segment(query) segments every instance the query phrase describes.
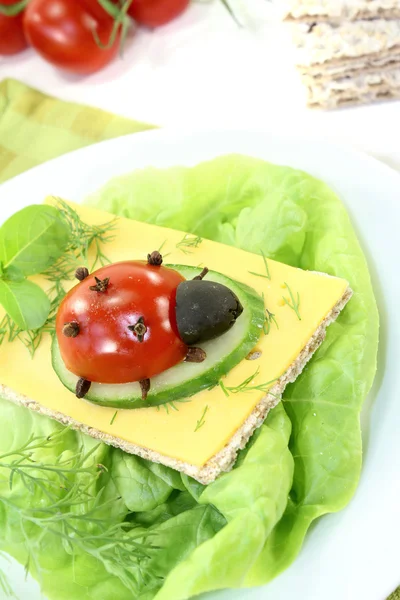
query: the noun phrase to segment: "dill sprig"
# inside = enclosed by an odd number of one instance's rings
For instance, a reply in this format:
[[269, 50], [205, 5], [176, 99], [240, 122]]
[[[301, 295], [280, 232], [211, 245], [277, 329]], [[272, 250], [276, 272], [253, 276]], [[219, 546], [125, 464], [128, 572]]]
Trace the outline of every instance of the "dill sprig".
[[278, 380], [278, 378], [256, 385], [250, 385], [253, 381], [259, 374], [260, 368], [258, 367], [254, 373], [249, 376], [239, 384], [236, 386], [226, 386], [221, 379], [219, 382], [219, 384], [226, 397], [229, 397], [230, 393], [235, 394], [243, 392], [260, 391], [267, 393], [269, 390], [270, 386]]
[[[82, 473], [93, 474], [93, 468], [84, 465], [95, 452], [100, 445], [95, 446], [88, 452], [83, 454], [82, 449], [77, 453], [66, 458], [58, 457], [54, 464], [49, 465], [39, 462], [35, 458], [35, 452], [39, 450], [44, 451], [54, 448], [65, 435], [70, 431], [68, 427], [48, 436], [30, 436], [21, 447], [0, 455], [0, 469], [5, 469], [9, 471], [8, 485], [12, 491], [14, 478], [18, 476], [25, 487], [33, 494], [34, 486], [38, 486], [41, 490], [49, 499], [58, 500], [58, 495], [52, 494], [50, 489], [54, 482], [30, 473], [37, 469], [42, 473], [55, 473], [64, 483], [68, 483], [68, 476], [72, 475], [75, 476]], [[96, 476], [100, 476], [106, 467], [97, 465]], [[45, 482], [48, 486], [44, 488], [42, 485]], [[56, 485], [57, 490], [60, 486]], [[2, 498], [0, 495], [0, 502]]]
[[264, 332], [267, 336], [270, 332], [272, 323], [274, 323], [277, 329], [279, 329], [279, 326], [276, 319], [275, 315], [272, 313], [267, 309], [265, 309], [266, 311], [266, 315], [264, 325]]
[[205, 416], [208, 410], [208, 405], [206, 405], [201, 416], [199, 420], [197, 420], [196, 426], [194, 430], [194, 432], [196, 432], [204, 426], [205, 422]]
[[299, 313], [300, 303], [300, 299], [299, 292], [297, 292], [296, 299], [295, 298], [293, 293], [291, 289], [287, 283], [285, 281], [284, 285], [288, 291], [290, 297], [289, 299], [284, 296], [282, 296], [282, 298], [285, 304], [291, 308], [295, 313], [298, 319], [301, 320], [300, 311]]
[[165, 411], [168, 415], [170, 412], [170, 408], [175, 411], [179, 413], [179, 409], [176, 405], [176, 403], [180, 404], [189, 402], [192, 400], [189, 398], [179, 398], [173, 401], [172, 400], [158, 405], [155, 405], [156, 410], [159, 412], [162, 406]]
[[176, 248], [180, 250], [185, 254], [191, 254], [193, 248], [197, 248], [202, 243], [203, 239], [199, 236], [192, 234], [185, 234], [181, 241], [176, 244]]
[[110, 422], [110, 425], [114, 425], [113, 424], [118, 414], [118, 410], [116, 410]]
[[[70, 207], [65, 201], [57, 198], [57, 207], [61, 217], [70, 229], [70, 237], [68, 245], [65, 252], [55, 264], [47, 270], [44, 274], [49, 281], [69, 280], [73, 279], [76, 267], [84, 264], [91, 271], [110, 262], [102, 250], [102, 245], [112, 241], [115, 237], [114, 231], [116, 226], [117, 220], [116, 218], [99, 225], [89, 225], [83, 222], [75, 210]], [[89, 266], [88, 261], [88, 251], [94, 243], [94, 262]]]
[[260, 273], [251, 271], [247, 271], [251, 274], [255, 276], [261, 277], [266, 279], [271, 280], [271, 277], [269, 267], [266, 256], [265, 255], [263, 251], [261, 249], [261, 253], [263, 260], [265, 269], [265, 273]]
[[[179, 409], [175, 404], [174, 401], [170, 401], [161, 405], [163, 406], [163, 407], [167, 414], [169, 414], [169, 409], [171, 408], [178, 413]], [[185, 401], [185, 399], [181, 400], [184, 401]], [[177, 401], [180, 402], [180, 400]]]
[[265, 319], [263, 325], [263, 331], [265, 335], [269, 335], [271, 328], [271, 324], [274, 323], [278, 330], [280, 328], [279, 327], [274, 314], [268, 310], [265, 306], [265, 296], [263, 291], [262, 293], [262, 297], [265, 309]]
[[20, 340], [25, 345], [32, 357], [36, 351], [42, 338], [42, 330], [24, 330], [20, 329], [10, 317], [7, 313], [6, 313], [0, 323], [0, 345], [6, 339], [8, 342], [12, 342], [16, 339]]
[[167, 239], [165, 239], [162, 243], [158, 249], [158, 252], [162, 253], [161, 252], [161, 251], [165, 245], [167, 241]]
[[53, 448], [68, 431], [68, 428], [46, 437], [31, 437], [20, 448], [0, 456], [0, 469], [10, 475], [2, 482], [12, 491], [16, 478], [31, 495], [40, 492], [45, 501], [41, 503], [22, 503], [18, 500], [20, 493], [14, 498], [8, 494], [0, 494], [0, 502], [4, 507], [17, 513], [28, 552], [26, 571], [32, 567], [40, 576], [40, 566], [35, 553], [36, 541], [33, 547], [27, 532], [34, 525], [40, 532], [39, 540], [46, 535], [56, 536], [71, 555], [86, 553], [105, 564], [114, 575], [118, 576], [135, 598], [138, 591], [138, 573], [150, 579], [158, 577], [149, 572], [148, 561], [158, 548], [151, 543], [151, 534], [138, 530], [133, 522], [116, 522], [111, 510], [118, 498], [104, 500], [104, 486], [97, 490], [100, 477], [107, 471], [106, 467], [95, 462], [94, 457], [99, 445], [86, 452], [82, 449], [73, 455], [65, 457], [62, 453], [52, 464], [36, 460], [36, 452]]
[[[162, 243], [158, 249], [158, 252], [161, 253], [161, 252], [168, 240], [166, 238]], [[171, 254], [170, 252], [164, 253], [163, 251], [162, 256], [163, 260], [164, 259]]]
[[[0, 590], [4, 595], [1, 597], [8, 598], [13, 598], [16, 600], [18, 600], [13, 589], [12, 588], [10, 582], [9, 582], [6, 574], [0, 569]], [[9, 557], [4, 553], [0, 551], [0, 555], [1, 557], [9, 562]]]
[[26, 331], [19, 328], [6, 313], [0, 323], [0, 344], [6, 339], [11, 342], [17, 339], [23, 343], [33, 357], [41, 342], [44, 333], [54, 333], [56, 315], [59, 306], [66, 293], [64, 283], [73, 280], [75, 271], [78, 266], [88, 266], [88, 257], [89, 249], [94, 249], [94, 258], [89, 270], [92, 270], [99, 266], [103, 266], [110, 262], [102, 250], [102, 245], [112, 241], [115, 237], [113, 232], [116, 226], [116, 218], [99, 225], [89, 225], [83, 222], [77, 213], [63, 200], [57, 199], [56, 206], [62, 219], [67, 225], [70, 231], [70, 236], [68, 244], [62, 256], [49, 268], [42, 274], [51, 285], [47, 292], [51, 305], [49, 316], [43, 326], [39, 329]]

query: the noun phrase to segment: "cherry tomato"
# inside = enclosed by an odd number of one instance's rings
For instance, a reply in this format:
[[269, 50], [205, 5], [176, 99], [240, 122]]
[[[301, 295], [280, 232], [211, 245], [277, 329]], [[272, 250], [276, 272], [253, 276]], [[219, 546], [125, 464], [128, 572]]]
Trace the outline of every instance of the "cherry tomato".
[[108, 45], [115, 21], [93, 0], [31, 0], [25, 12], [24, 21], [24, 28], [29, 41], [34, 48], [43, 58], [57, 67], [79, 74], [89, 74], [97, 71], [110, 62], [118, 52], [120, 40], [120, 31], [110, 47], [102, 47], [97, 44], [95, 37], [96, 33], [101, 45]]
[[188, 7], [190, 0], [133, 0], [127, 13], [134, 18], [136, 22], [150, 28], [154, 28], [165, 24], [177, 17]]
[[[178, 335], [175, 313], [176, 288], [184, 279], [177, 271], [161, 266], [153, 266], [141, 261], [126, 261], [103, 267], [87, 277], [67, 294], [60, 306], [56, 322], [56, 331], [62, 357], [67, 369], [79, 376], [92, 382], [109, 383], [124, 383], [150, 378], [181, 362], [186, 356], [187, 348]], [[75, 337], [67, 337], [63, 332], [66, 323], [77, 323], [80, 331]], [[89, 288], [96, 283], [95, 276], [101, 280], [110, 278], [105, 291], [96, 291]], [[132, 330], [142, 317], [146, 330], [142, 337]]]
[[[0, 55], [12, 55], [20, 52], [26, 48], [28, 44], [23, 29], [23, 13], [21, 12], [14, 16], [8, 16], [0, 12]], [[5, 6], [11, 6], [20, 2], [20, 0], [1, 0], [1, 4]]]

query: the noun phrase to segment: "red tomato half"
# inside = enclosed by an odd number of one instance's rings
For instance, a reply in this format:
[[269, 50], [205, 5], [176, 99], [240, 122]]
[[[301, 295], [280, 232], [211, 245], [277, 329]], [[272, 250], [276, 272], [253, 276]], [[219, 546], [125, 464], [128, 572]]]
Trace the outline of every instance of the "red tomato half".
[[165, 24], [177, 17], [188, 7], [190, 0], [132, 0], [132, 4], [129, 8], [128, 12], [137, 22], [150, 28], [154, 28]]
[[[151, 266], [141, 261], [126, 261], [103, 267], [82, 281], [69, 292], [61, 303], [57, 316], [56, 330], [62, 358], [66, 366], [71, 372], [92, 382], [109, 383], [124, 383], [150, 378], [181, 362], [186, 357], [187, 349], [178, 334], [175, 315], [175, 300], [177, 287], [184, 279], [177, 271], [161, 266]], [[62, 332], [63, 326], [71, 321], [79, 324], [79, 334], [75, 337], [66, 337]], [[129, 327], [136, 324], [141, 316], [147, 329], [142, 342]], [[101, 279], [110, 278], [106, 292], [99, 292], [89, 289], [95, 282], [94, 275]]]
[[[23, 28], [23, 13], [21, 12], [15, 16], [7, 16], [1, 13], [0, 14], [0, 55], [12, 55], [20, 52], [26, 48], [28, 44], [27, 43]], [[1, 0], [0, 3], [6, 6], [11, 6], [16, 4], [21, 0]]]
[[57, 67], [79, 74], [89, 74], [97, 71], [110, 62], [118, 52], [120, 39], [120, 32], [113, 43], [110, 47], [103, 48], [97, 44], [94, 35], [95, 31], [102, 45], [108, 45], [115, 21], [98, 5], [93, 9], [92, 2], [72, 0], [31, 0], [25, 12], [24, 21], [24, 28], [29, 41], [34, 48], [43, 58]]

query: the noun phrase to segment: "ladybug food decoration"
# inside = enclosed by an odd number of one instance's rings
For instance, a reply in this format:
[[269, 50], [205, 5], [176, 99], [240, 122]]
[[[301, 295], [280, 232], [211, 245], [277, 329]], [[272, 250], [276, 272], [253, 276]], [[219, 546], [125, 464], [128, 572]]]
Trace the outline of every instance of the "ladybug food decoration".
[[156, 251], [148, 255], [147, 261], [126, 261], [104, 266], [90, 275], [86, 268], [78, 268], [75, 275], [80, 281], [64, 298], [57, 313], [56, 332], [62, 358], [67, 369], [79, 377], [75, 391], [78, 398], [85, 397], [92, 383], [118, 384], [139, 381], [144, 401], [151, 387], [151, 378], [181, 362], [203, 362], [207, 354], [197, 345], [221, 335], [231, 328], [244, 309], [237, 297], [227, 286], [203, 279], [208, 271], [207, 267], [192, 280], [187, 280], [174, 269], [162, 266], [162, 255]]

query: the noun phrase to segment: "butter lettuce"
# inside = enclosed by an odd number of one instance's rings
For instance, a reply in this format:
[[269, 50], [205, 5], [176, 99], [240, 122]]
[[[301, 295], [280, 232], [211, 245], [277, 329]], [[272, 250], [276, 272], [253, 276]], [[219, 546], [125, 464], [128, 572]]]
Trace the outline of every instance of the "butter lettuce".
[[[91, 463], [101, 463], [106, 469], [92, 485], [91, 494], [113, 501], [100, 513], [113, 524], [128, 523], [153, 546], [148, 556], [126, 568], [117, 556], [106, 559], [98, 541], [92, 543], [91, 552], [74, 551], [54, 533], [24, 522], [16, 506], [46, 506], [46, 493], [39, 488], [29, 491], [17, 474], [10, 490], [8, 469], [0, 469], [0, 548], [26, 563], [50, 600], [138, 599], [179, 600], [216, 588], [263, 585], [285, 569], [297, 555], [311, 522], [325, 513], [338, 511], [348, 503], [356, 488], [361, 467], [360, 409], [375, 375], [378, 338], [378, 315], [366, 262], [346, 211], [337, 196], [323, 183], [302, 172], [242, 156], [226, 156], [188, 169], [180, 167], [165, 170], [147, 169], [114, 179], [87, 201], [116, 214], [188, 231], [307, 269], [322, 271], [346, 278], [355, 292], [352, 300], [329, 330], [326, 340], [297, 381], [286, 389], [283, 403], [277, 406], [241, 453], [234, 469], [206, 487], [161, 465], [155, 465], [103, 445], [97, 447], [85, 436], [69, 431], [51, 448], [35, 451], [32, 458], [51, 466], [62, 453], [94, 448]], [[14, 451], [29, 435], [48, 435], [62, 429], [58, 424], [1, 400], [3, 434], [0, 440], [0, 454]], [[74, 507], [82, 516], [90, 513], [93, 499]], [[90, 537], [92, 524], [81, 525]]]

